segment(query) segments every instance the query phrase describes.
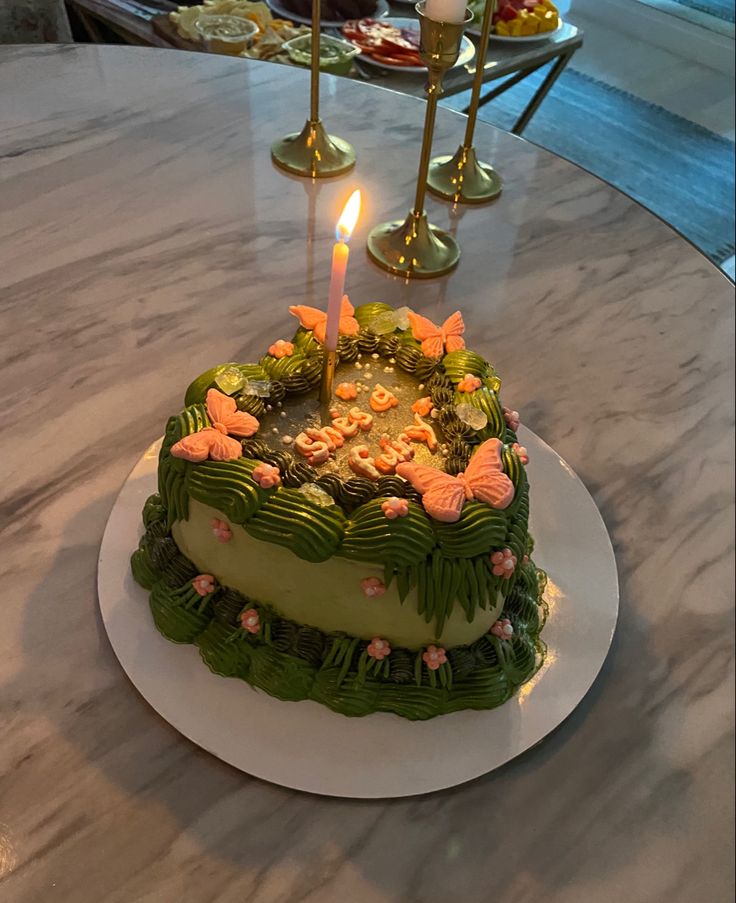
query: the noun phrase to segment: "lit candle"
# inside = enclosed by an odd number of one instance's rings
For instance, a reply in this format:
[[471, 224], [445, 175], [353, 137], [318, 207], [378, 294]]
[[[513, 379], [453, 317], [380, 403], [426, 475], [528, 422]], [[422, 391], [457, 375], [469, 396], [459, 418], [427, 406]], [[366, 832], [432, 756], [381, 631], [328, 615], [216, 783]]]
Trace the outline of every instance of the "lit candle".
[[461, 23], [465, 21], [467, 3], [466, 0], [426, 0], [424, 12], [428, 18], [438, 22], [455, 23]]
[[335, 351], [337, 347], [342, 300], [344, 292], [346, 273], [349, 253], [348, 242], [355, 227], [360, 210], [360, 192], [356, 189], [348, 200], [337, 223], [336, 232], [337, 241], [333, 249], [331, 277], [328, 300], [325, 336], [325, 350], [330, 351]]

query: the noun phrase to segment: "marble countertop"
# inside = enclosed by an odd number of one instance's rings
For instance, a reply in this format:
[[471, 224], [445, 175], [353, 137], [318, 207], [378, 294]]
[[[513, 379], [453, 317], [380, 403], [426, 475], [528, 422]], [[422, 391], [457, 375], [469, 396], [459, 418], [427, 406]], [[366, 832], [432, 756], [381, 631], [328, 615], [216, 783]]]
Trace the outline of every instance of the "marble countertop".
[[[464, 254], [458, 270], [444, 280], [406, 284], [377, 270], [359, 249], [371, 224], [405, 213], [412, 198], [423, 104], [369, 86], [323, 79], [323, 118], [358, 149], [358, 170], [340, 180], [312, 185], [274, 171], [267, 155], [271, 139], [303, 126], [309, 76], [292, 69], [178, 52], [73, 46], [0, 48], [0, 371], [4, 393], [2, 437], [2, 629], [0, 633], [0, 899], [20, 903], [54, 900], [77, 903], [346, 903], [620, 903], [725, 903], [733, 892], [732, 650], [733, 298], [731, 285], [708, 261], [655, 217], [602, 182], [544, 151], [479, 122], [476, 145], [502, 172], [506, 189], [497, 204], [457, 212], [430, 199], [430, 218], [456, 233]], [[126, 474], [175, 408], [190, 377], [221, 360], [246, 360], [289, 326], [287, 303], [324, 303], [333, 223], [342, 200], [358, 184], [367, 200], [351, 258], [349, 286], [353, 300], [408, 304], [434, 318], [462, 308], [474, 346], [493, 360], [525, 422], [570, 462], [595, 496], [611, 534], [621, 575], [621, 613], [612, 649], [597, 682], [575, 713], [546, 741], [493, 774], [453, 790], [409, 800], [362, 802], [311, 797], [250, 779], [185, 741], [142, 701], [114, 659], [98, 614], [95, 583], [97, 552], [106, 520]], [[461, 139], [463, 119], [440, 110], [435, 147], [450, 153]]]

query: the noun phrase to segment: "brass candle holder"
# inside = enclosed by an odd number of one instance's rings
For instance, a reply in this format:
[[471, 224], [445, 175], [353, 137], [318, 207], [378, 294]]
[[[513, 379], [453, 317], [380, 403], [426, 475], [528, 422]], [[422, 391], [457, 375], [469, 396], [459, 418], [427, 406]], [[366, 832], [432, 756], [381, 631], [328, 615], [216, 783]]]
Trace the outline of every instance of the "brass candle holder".
[[336, 176], [348, 171], [355, 165], [356, 160], [354, 148], [343, 139], [328, 134], [319, 116], [319, 74], [321, 1], [312, 0], [311, 66], [310, 115], [301, 132], [288, 135], [274, 142], [271, 148], [272, 161], [285, 171], [301, 176], [312, 178], [322, 178]]
[[460, 257], [459, 246], [450, 234], [429, 223], [424, 207], [427, 179], [437, 104], [442, 92], [442, 81], [444, 74], [457, 60], [465, 27], [473, 16], [468, 12], [463, 23], [437, 22], [427, 17], [424, 10], [425, 2], [418, 2], [415, 7], [420, 20], [420, 56], [428, 68], [427, 101], [422, 145], [414, 206], [404, 221], [397, 221], [381, 224], [369, 233], [367, 245], [368, 254], [376, 264], [394, 274], [412, 278], [430, 278], [445, 274], [456, 266]]
[[319, 398], [321, 404], [329, 406], [332, 401], [332, 393], [334, 378], [338, 360], [338, 356], [336, 351], [325, 350]]
[[487, 0], [484, 11], [473, 85], [464, 140], [453, 156], [446, 155], [435, 158], [430, 162], [427, 182], [428, 188], [433, 194], [456, 203], [478, 204], [487, 202], [498, 197], [502, 189], [502, 179], [490, 164], [478, 161], [473, 141], [491, 26], [496, 0]]

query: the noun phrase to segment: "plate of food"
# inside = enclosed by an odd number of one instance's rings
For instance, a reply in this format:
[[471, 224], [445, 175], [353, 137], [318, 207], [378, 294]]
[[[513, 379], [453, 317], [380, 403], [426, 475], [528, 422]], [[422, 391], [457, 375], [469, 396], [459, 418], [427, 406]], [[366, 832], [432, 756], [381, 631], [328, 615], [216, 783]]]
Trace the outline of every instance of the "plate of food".
[[[360, 50], [351, 43], [331, 36], [322, 34], [320, 38], [320, 70], [329, 74], [345, 76], [349, 74], [354, 57], [360, 55]], [[293, 64], [305, 67], [310, 67], [312, 59], [312, 33], [300, 36], [285, 43], [283, 47]]]
[[[388, 16], [389, 8], [387, 0], [321, 0], [321, 10], [320, 25], [324, 28], [339, 28], [348, 20], [369, 16], [378, 19]], [[291, 19], [297, 23], [311, 25], [311, 0], [269, 0], [270, 9], [279, 16]]]
[[266, 3], [245, 0], [209, 0], [206, 4], [189, 7], [180, 6], [167, 17], [174, 26], [179, 36], [210, 51], [264, 60], [271, 60], [288, 63], [290, 59], [282, 45], [300, 36], [309, 34], [309, 29], [285, 19], [274, 18]]
[[[499, 0], [496, 5], [490, 37], [491, 40], [510, 43], [535, 42], [548, 39], [560, 30], [564, 24], [552, 0]], [[481, 36], [481, 26], [486, 0], [470, 0], [468, 7], [473, 14], [473, 20], [466, 30], [470, 35]]]
[[[346, 22], [342, 27], [342, 35], [362, 51], [361, 60], [369, 64], [389, 70], [422, 74], [428, 71], [419, 54], [420, 33], [418, 20], [409, 18], [389, 17], [379, 21], [371, 18]], [[475, 47], [467, 36], [463, 36], [460, 52], [454, 68], [467, 64], [475, 56]]]

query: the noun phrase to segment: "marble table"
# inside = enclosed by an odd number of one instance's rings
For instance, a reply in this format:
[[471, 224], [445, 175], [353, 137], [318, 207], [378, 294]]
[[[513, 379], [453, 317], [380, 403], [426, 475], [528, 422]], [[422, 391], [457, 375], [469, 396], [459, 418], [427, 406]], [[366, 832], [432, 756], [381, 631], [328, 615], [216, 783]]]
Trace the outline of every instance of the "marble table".
[[[281, 175], [268, 162], [269, 141], [304, 123], [308, 88], [307, 73], [207, 56], [128, 48], [46, 46], [0, 50], [0, 328], [2, 388], [2, 629], [0, 633], [0, 900], [21, 903], [54, 900], [72, 903], [348, 903], [620, 903], [724, 903], [732, 898], [732, 317], [732, 286], [704, 257], [648, 212], [594, 177], [531, 145], [479, 122], [477, 146], [502, 172], [506, 190], [495, 206], [457, 211], [430, 200], [431, 219], [456, 232], [464, 256], [456, 272], [442, 281], [406, 284], [374, 268], [360, 249], [369, 226], [388, 216], [404, 216], [411, 197], [423, 112], [422, 103], [361, 84], [324, 79], [324, 119], [357, 146], [359, 168], [341, 180], [315, 185]], [[524, 421], [569, 460], [595, 496], [611, 533], [621, 573], [621, 616], [611, 653], [591, 692], [573, 715], [545, 742], [493, 774], [450, 791], [410, 800], [359, 802], [311, 797], [252, 780], [185, 741], [141, 700], [114, 659], [97, 611], [95, 576], [99, 542], [116, 494], [141, 451], [155, 438], [193, 375], [224, 359], [248, 360], [288, 326], [287, 302], [323, 303], [332, 229], [341, 201], [355, 184], [367, 200], [351, 258], [350, 289], [355, 301], [384, 299], [437, 317], [462, 307], [474, 345], [495, 362]], [[436, 150], [453, 150], [464, 126], [457, 113], [439, 111]]]

